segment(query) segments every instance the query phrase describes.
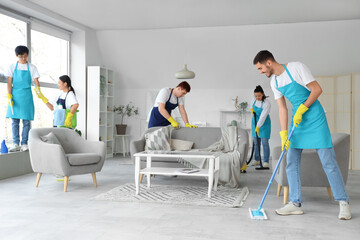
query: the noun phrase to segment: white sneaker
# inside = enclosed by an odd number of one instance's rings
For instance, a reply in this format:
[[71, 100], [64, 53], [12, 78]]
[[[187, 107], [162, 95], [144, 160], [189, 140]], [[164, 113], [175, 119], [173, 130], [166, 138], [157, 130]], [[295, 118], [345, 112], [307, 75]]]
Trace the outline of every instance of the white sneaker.
[[260, 165], [260, 161], [253, 161], [248, 165], [251, 166], [256, 166]]
[[20, 146], [18, 144], [14, 144], [13, 147], [12, 146], [9, 150], [9, 152], [15, 152], [20, 150]]
[[339, 219], [343, 220], [347, 220], [351, 219], [351, 215], [349, 203], [345, 201], [339, 201], [340, 211], [338, 217]]
[[263, 167], [265, 167], [269, 168], [269, 163], [268, 162], [264, 162]]
[[276, 209], [275, 212], [279, 215], [300, 215], [304, 213], [301, 207], [298, 207], [293, 204], [295, 203], [289, 202], [288, 204], [283, 207], [279, 209]]
[[21, 145], [20, 151], [28, 151], [29, 148], [27, 144], [23, 144], [25, 145]]

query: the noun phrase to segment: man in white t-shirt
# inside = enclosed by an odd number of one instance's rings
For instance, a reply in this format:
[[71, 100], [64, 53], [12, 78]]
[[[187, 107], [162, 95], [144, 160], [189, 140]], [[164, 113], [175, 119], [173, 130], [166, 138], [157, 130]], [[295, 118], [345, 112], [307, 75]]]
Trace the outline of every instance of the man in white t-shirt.
[[[281, 129], [280, 133], [283, 151], [288, 149], [286, 170], [289, 186], [289, 196], [290, 202], [285, 206], [275, 211], [280, 215], [298, 215], [304, 213], [301, 207], [302, 200], [300, 171], [301, 155], [303, 149], [316, 149], [331, 187], [335, 200], [339, 201], [340, 209], [338, 218], [342, 220], [347, 220], [351, 218], [349, 203], [349, 198], [346, 191], [342, 176], [337, 163], [327, 122], [324, 110], [317, 98], [322, 94], [322, 89], [309, 70], [305, 65], [299, 62], [292, 62], [285, 64], [278, 64], [270, 51], [264, 50], [256, 54], [253, 63], [261, 73], [272, 79], [270, 83], [279, 107], [279, 114]], [[291, 130], [294, 124], [296, 128], [293, 132], [291, 139], [291, 144], [288, 138], [288, 111], [285, 100], [285, 96], [291, 103], [293, 116], [292, 115]]]
[[[28, 151], [28, 134], [31, 128], [30, 121], [34, 120], [34, 111], [35, 113], [33, 98], [31, 90], [31, 84], [34, 84], [36, 94], [47, 104], [47, 99], [39, 96], [41, 94], [39, 81], [38, 79], [40, 76], [35, 65], [28, 62], [29, 49], [25, 46], [17, 46], [15, 49], [15, 53], [18, 58], [17, 62], [10, 65], [6, 75], [8, 77], [7, 90], [8, 106], [6, 116], [6, 118], [12, 118], [12, 123], [13, 147], [8, 151], [12, 152], [20, 150], [23, 151]], [[19, 123], [22, 118], [23, 123], [23, 127], [21, 143], [21, 148], [20, 146]]]
[[179, 123], [175, 121], [171, 115], [171, 111], [177, 107], [178, 107], [182, 118], [185, 124], [185, 127], [192, 128], [196, 128], [197, 126], [189, 124], [187, 114], [184, 105], [184, 101], [185, 103], [184, 97], [191, 89], [189, 84], [185, 81], [183, 81], [175, 88], [165, 88], [161, 89], [156, 98], [155, 103], [151, 112], [149, 120], [148, 128], [162, 126], [167, 126], [171, 124], [174, 128], [179, 128]]

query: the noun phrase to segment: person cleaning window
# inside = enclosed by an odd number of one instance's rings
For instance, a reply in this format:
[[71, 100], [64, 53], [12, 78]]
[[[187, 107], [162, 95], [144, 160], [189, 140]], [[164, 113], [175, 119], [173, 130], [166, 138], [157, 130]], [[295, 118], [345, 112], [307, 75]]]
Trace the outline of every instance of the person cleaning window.
[[[261, 143], [263, 146], [263, 150], [264, 158], [263, 167], [269, 168], [269, 157], [270, 153], [269, 142], [271, 131], [271, 122], [269, 114], [270, 113], [271, 105], [269, 101], [265, 95], [262, 87], [259, 84], [254, 91], [254, 97], [252, 100], [253, 104], [251, 110], [252, 114], [256, 114], [257, 123], [255, 123], [255, 117], [252, 117], [252, 134], [254, 141], [255, 160], [248, 166], [255, 166], [260, 164], [260, 160], [259, 151], [256, 150], [261, 147]], [[260, 140], [259, 146], [258, 146], [256, 133]]]
[[[19, 46], [15, 47], [15, 53], [18, 58], [17, 62], [10, 65], [6, 75], [8, 77], [7, 90], [8, 105], [7, 109], [6, 118], [12, 118], [12, 129], [13, 145], [9, 150], [9, 152], [22, 151], [28, 151], [28, 136], [31, 126], [31, 121], [34, 120], [34, 115], [35, 111], [31, 86], [32, 80], [36, 86], [34, 90], [41, 93], [40, 89], [39, 78], [40, 76], [36, 67], [36, 66], [28, 62], [29, 49], [25, 46]], [[21, 142], [21, 148], [20, 145], [19, 125], [21, 118], [22, 120], [23, 126]]]
[[185, 99], [185, 95], [190, 92], [191, 89], [189, 84], [185, 81], [183, 81], [175, 88], [165, 88], [161, 89], [156, 98], [155, 103], [150, 114], [148, 128], [162, 126], [167, 126], [171, 124], [173, 128], [179, 128], [179, 123], [175, 121], [171, 114], [172, 110], [178, 107], [182, 118], [185, 124], [185, 127], [192, 128], [197, 128], [197, 126], [189, 124], [187, 114], [184, 105]]
[[59, 127], [76, 128], [76, 113], [79, 106], [78, 101], [75, 95], [75, 91], [71, 84], [71, 80], [69, 76], [64, 75], [59, 77], [58, 84], [59, 90], [60, 90], [56, 97], [53, 99], [52, 103], [48, 102], [46, 98], [41, 94], [41, 100], [42, 98], [45, 104], [46, 101], [46, 105], [50, 110], [54, 111], [54, 127]]
[[[282, 148], [288, 149], [286, 171], [289, 184], [289, 196], [290, 202], [283, 207], [274, 211], [280, 215], [297, 215], [305, 213], [301, 207], [302, 200], [300, 172], [301, 152], [305, 149], [316, 149], [324, 170], [326, 174], [332, 190], [335, 200], [339, 202], [340, 210], [338, 218], [342, 220], [352, 219], [349, 204], [349, 198], [347, 194], [341, 173], [338, 166], [327, 121], [324, 110], [318, 99], [322, 92], [320, 85], [314, 78], [307, 66], [300, 62], [290, 62], [286, 64], [280, 64], [276, 61], [271, 52], [264, 50], [258, 53], [254, 58], [253, 63], [262, 75], [263, 74], [272, 79], [270, 84], [279, 107], [279, 114], [281, 130], [280, 132]], [[291, 128], [294, 124], [296, 128], [292, 136], [291, 143], [287, 140], [288, 136], [288, 111], [285, 100], [285, 96], [292, 105], [292, 115]]]

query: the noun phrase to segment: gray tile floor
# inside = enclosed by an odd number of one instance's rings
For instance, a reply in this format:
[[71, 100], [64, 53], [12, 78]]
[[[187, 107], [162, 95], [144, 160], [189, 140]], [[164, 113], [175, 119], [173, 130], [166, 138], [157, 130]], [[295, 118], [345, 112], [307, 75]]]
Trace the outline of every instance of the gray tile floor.
[[[249, 186], [250, 193], [243, 208], [200, 207], [97, 201], [90, 199], [121, 184], [134, 182], [134, 168], [128, 157], [106, 160], [103, 170], [97, 174], [98, 188], [93, 187], [91, 175], [72, 176], [67, 193], [63, 193], [63, 182], [57, 182], [55, 176], [44, 174], [37, 189], [35, 185], [36, 174], [30, 174], [0, 181], [0, 239], [119, 239], [194, 240], [217, 239], [225, 240], [229, 239], [359, 239], [360, 233], [360, 171], [350, 171], [347, 187], [351, 200], [353, 219], [349, 221], [341, 221], [337, 219], [338, 209], [338, 203], [328, 200], [326, 188], [303, 188], [303, 207], [306, 214], [299, 216], [292, 216], [282, 217], [275, 214], [274, 209], [282, 206], [282, 197], [276, 197], [276, 182], [274, 182], [265, 201], [264, 208], [270, 219], [265, 221], [250, 220], [248, 208], [257, 208], [270, 177], [270, 171], [256, 171], [250, 168], [247, 173], [242, 176], [243, 186]], [[158, 184], [188, 184], [206, 186], [205, 179], [186, 177], [173, 177], [157, 176], [151, 183]]]

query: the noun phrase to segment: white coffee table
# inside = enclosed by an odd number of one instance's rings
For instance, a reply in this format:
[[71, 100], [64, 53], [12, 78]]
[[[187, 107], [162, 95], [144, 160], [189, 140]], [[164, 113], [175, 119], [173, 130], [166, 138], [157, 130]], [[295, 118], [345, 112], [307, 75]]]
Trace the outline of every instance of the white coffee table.
[[[217, 189], [219, 174], [219, 157], [221, 154], [221, 152], [194, 152], [172, 151], [144, 151], [139, 153], [134, 154], [135, 160], [135, 176], [136, 194], [138, 195], [140, 190], [139, 183], [140, 174], [144, 174], [147, 175], [147, 187], [150, 188], [150, 177], [152, 174], [159, 175], [169, 175], [203, 177], [208, 177], [208, 197], [211, 198], [211, 192], [214, 185], [215, 192]], [[201, 169], [197, 172], [189, 173], [185, 173], [181, 172], [181, 168], [152, 167], [151, 165], [153, 157], [160, 158], [182, 158], [186, 160], [186, 158], [198, 158], [202, 159], [206, 158], [209, 162], [209, 169]], [[140, 167], [140, 162], [141, 158], [146, 158], [146, 168], [142, 169]]]

